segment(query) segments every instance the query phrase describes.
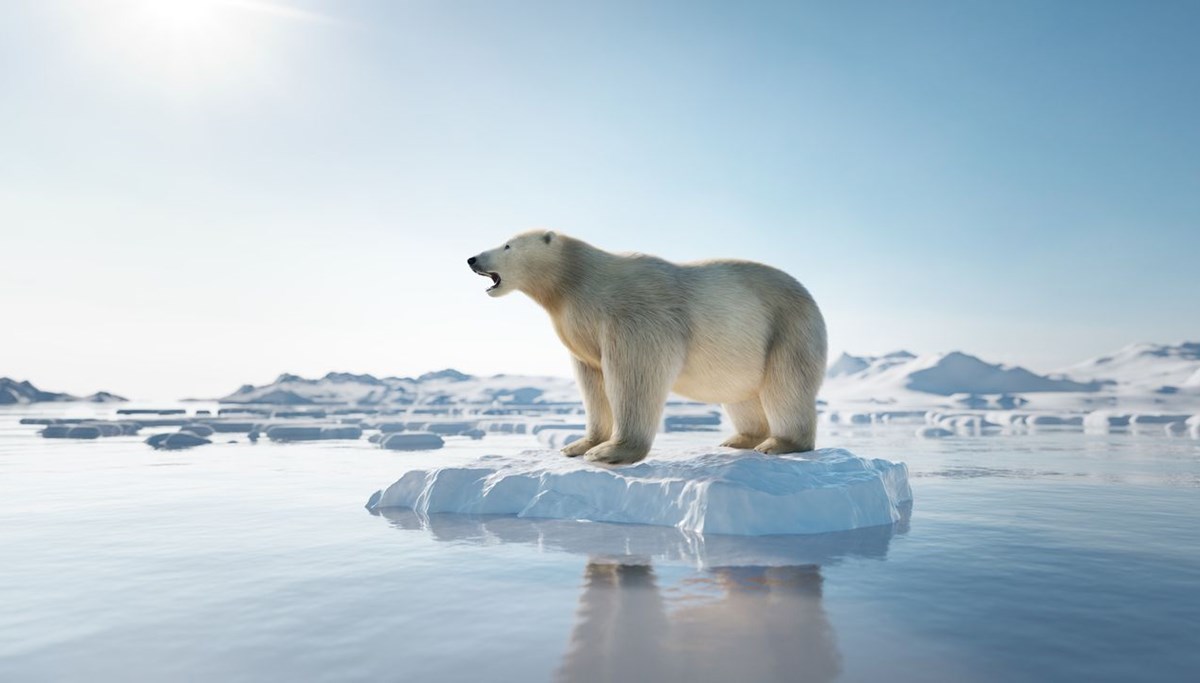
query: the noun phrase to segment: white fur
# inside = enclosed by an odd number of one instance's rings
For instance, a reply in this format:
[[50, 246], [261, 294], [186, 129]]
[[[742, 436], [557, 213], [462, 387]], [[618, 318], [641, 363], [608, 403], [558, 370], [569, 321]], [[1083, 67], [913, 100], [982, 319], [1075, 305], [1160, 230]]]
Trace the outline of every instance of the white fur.
[[550, 232], [526, 232], [472, 259], [474, 271], [499, 275], [500, 281], [488, 294], [498, 297], [515, 290], [523, 291], [548, 310], [558, 335], [571, 353], [587, 413], [587, 435], [563, 449], [564, 454], [612, 464], [637, 462], [647, 455], [670, 391], [698, 401], [723, 403], [738, 433], [722, 445], [777, 454], [815, 449], [816, 396], [824, 374], [827, 351], [825, 325], [819, 309], [806, 289], [786, 273], [762, 264], [728, 260], [678, 264], [643, 255], [612, 254], [575, 239]]

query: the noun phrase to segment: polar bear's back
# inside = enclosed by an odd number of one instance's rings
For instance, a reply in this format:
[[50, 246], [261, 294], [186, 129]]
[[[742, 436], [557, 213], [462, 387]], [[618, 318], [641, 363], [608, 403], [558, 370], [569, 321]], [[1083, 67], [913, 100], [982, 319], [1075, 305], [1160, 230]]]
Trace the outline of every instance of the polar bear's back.
[[775, 300], [770, 303], [782, 305], [812, 303], [813, 299], [805, 287], [789, 274], [779, 269], [757, 262], [741, 260], [722, 259], [680, 264], [677, 266], [697, 282], [712, 281], [748, 288], [761, 297]]
[[682, 278], [687, 284], [684, 290], [688, 292], [690, 311], [696, 322], [723, 327], [729, 324], [775, 327], [782, 323], [810, 323], [820, 319], [820, 312], [808, 290], [794, 278], [781, 270], [755, 262], [731, 260], [715, 260], [680, 265]]
[[682, 290], [686, 295], [691, 337], [687, 361], [676, 388], [677, 392], [700, 400], [728, 402], [751, 396], [757, 391], [767, 370], [768, 357], [775, 345], [784, 342], [805, 347], [804, 354], [824, 364], [825, 328], [821, 314], [811, 295], [797, 280], [780, 270], [755, 262], [721, 260], [679, 265]]

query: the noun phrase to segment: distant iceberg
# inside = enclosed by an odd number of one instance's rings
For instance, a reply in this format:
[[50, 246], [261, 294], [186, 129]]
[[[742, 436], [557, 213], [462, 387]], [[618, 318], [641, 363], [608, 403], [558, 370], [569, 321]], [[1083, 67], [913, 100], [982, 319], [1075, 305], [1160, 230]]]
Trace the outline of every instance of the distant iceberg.
[[803, 455], [771, 456], [745, 451], [714, 452], [710, 449], [675, 453], [655, 453], [651, 459], [630, 467], [608, 468], [545, 451], [528, 451], [516, 456], [486, 456], [468, 464], [413, 470], [369, 499], [367, 509], [408, 508], [420, 515], [451, 513], [564, 519], [668, 526], [695, 533], [744, 535], [815, 534], [894, 524], [902, 518], [901, 507], [912, 500], [905, 464], [878, 459], [864, 459], [844, 449], [824, 449]]

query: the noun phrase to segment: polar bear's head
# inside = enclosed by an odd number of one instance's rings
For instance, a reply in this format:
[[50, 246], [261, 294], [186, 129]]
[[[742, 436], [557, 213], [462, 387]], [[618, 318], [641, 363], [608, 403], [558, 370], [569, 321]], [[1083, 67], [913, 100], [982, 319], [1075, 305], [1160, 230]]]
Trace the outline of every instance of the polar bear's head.
[[518, 289], [527, 292], [543, 284], [542, 280], [549, 274], [557, 272], [559, 244], [561, 240], [554, 232], [537, 230], [516, 235], [497, 248], [483, 252], [467, 260], [468, 264], [475, 273], [492, 278], [493, 285], [486, 290], [491, 297], [499, 297]]

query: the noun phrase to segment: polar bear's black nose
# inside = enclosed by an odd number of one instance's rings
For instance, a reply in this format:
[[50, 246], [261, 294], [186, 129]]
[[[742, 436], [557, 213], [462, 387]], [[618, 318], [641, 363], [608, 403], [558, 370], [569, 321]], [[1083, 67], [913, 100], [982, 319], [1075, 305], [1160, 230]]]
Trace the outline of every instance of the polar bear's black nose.
[[469, 257], [467, 261], [468, 265], [474, 265], [477, 261], [476, 257]]

